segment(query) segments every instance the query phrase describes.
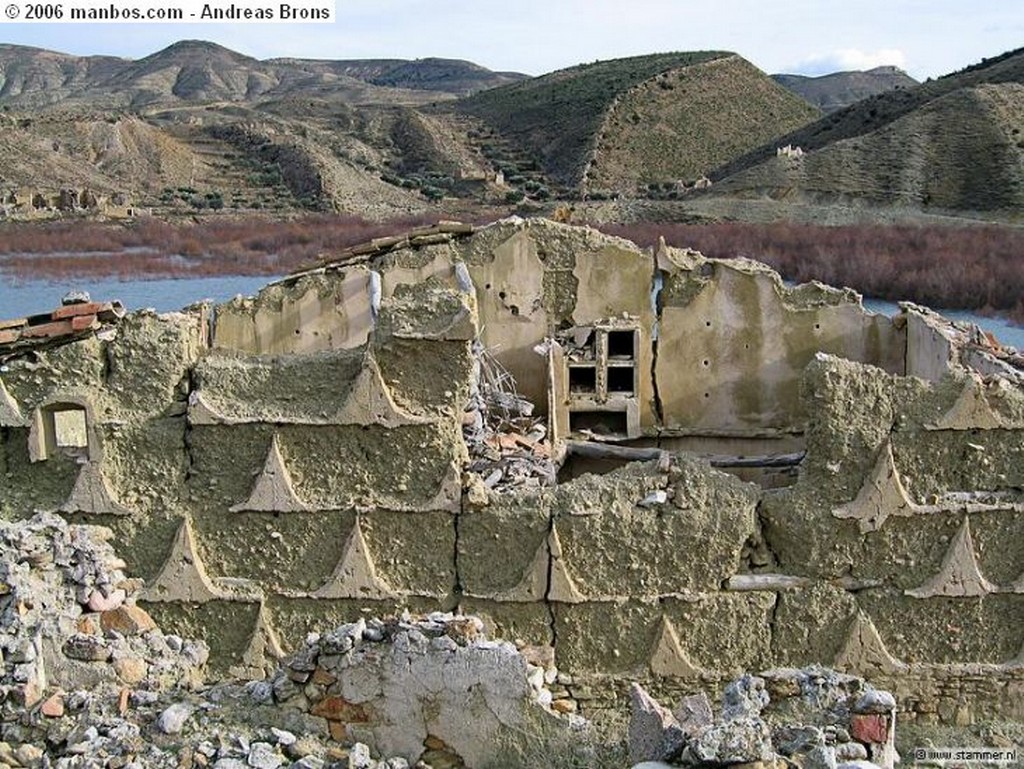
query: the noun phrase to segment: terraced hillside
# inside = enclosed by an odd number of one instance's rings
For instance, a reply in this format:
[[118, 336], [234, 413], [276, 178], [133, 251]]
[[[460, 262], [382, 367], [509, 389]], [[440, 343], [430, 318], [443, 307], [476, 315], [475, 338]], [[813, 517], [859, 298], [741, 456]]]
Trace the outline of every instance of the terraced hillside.
[[133, 206], [147, 208], [160, 215], [194, 214], [221, 210], [283, 212], [297, 209], [354, 212], [376, 219], [421, 212], [429, 203], [418, 191], [401, 189], [381, 181], [375, 154], [356, 160], [360, 142], [350, 136], [335, 137], [331, 131], [304, 117], [291, 120], [237, 106], [231, 110], [185, 109], [166, 110], [143, 117], [131, 114], [96, 114], [69, 108], [32, 114], [0, 115], [0, 153], [6, 160], [0, 168], [0, 190], [36, 190], [50, 195], [63, 188], [85, 189], [102, 196], [120, 195]]
[[[542, 212], [559, 201], [617, 197], [625, 204], [676, 206], [669, 216], [686, 218], [685, 206], [712, 204], [700, 217], [737, 218], [715, 205], [760, 202], [864, 201], [959, 211], [1020, 211], [1024, 52], [1013, 52], [946, 78], [875, 97], [817, 120], [818, 111], [735, 54], [717, 51], [659, 54], [583, 65], [461, 97], [463, 91], [519, 77], [455, 60], [258, 60], [203, 41], [183, 41], [137, 61], [107, 57], [79, 57], [0, 44], [0, 216], [21, 216], [30, 199], [29, 217], [96, 213], [97, 206], [77, 206], [61, 190], [76, 190], [123, 201], [115, 206], [148, 208], [158, 215], [194, 215], [215, 212], [338, 211], [376, 220], [431, 212], [452, 216], [494, 206]], [[775, 148], [790, 142], [810, 152], [804, 157], [776, 159]], [[692, 182], [706, 173], [716, 182], [709, 191], [694, 191]], [[602, 218], [614, 213], [598, 202]]]
[[672, 69], [636, 85], [618, 96], [608, 109], [599, 128], [581, 186], [585, 192], [612, 190], [635, 192], [638, 186], [649, 189], [692, 182], [717, 166], [755, 146], [816, 119], [821, 113], [782, 87], [743, 58], [733, 55]]
[[879, 94], [848, 107], [831, 113], [813, 123], [763, 145], [721, 166], [712, 173], [712, 179], [718, 181], [774, 157], [777, 146], [788, 144], [801, 147], [805, 152], [818, 150], [833, 143], [867, 135], [888, 125], [936, 100], [962, 89], [1007, 83], [1024, 84], [1024, 49], [1017, 49], [963, 70], [913, 87]]
[[457, 103], [454, 109], [481, 119], [505, 140], [513, 144], [526, 159], [536, 161], [555, 182], [570, 187], [576, 187], [584, 177], [597, 134], [607, 114], [621, 96], [642, 83], [665, 73], [729, 56], [728, 52], [705, 51], [685, 53], [671, 53], [619, 59], [576, 66], [518, 83], [478, 93]]
[[775, 157], [727, 178], [715, 186], [715, 194], [760, 194], [788, 200], [854, 201], [969, 212], [1024, 211], [1024, 84], [1000, 83], [955, 90], [864, 136], [833, 142], [800, 158]]
[[771, 77], [781, 85], [825, 112], [831, 112], [851, 105], [864, 99], [886, 92], [915, 86], [919, 83], [899, 68], [892, 66], [882, 66], [864, 71], [837, 72], [815, 77], [790, 74], [776, 74]]

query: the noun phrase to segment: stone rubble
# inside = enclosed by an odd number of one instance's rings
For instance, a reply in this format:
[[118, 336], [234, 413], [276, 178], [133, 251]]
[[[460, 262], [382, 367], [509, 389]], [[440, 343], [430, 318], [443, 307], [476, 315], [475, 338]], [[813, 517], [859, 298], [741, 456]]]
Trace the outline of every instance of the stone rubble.
[[26, 521], [0, 523], [0, 699], [0, 767], [75, 769], [164, 769], [436, 769], [485, 765], [503, 728], [522, 729], [542, 718], [570, 730], [586, 722], [558, 706], [547, 686], [559, 679], [551, 654], [534, 665], [510, 643], [487, 640], [479, 618], [436, 612], [423, 617], [370, 618], [321, 634], [314, 633], [271, 677], [257, 681], [208, 683], [202, 678], [208, 654], [205, 645], [164, 634], [135, 601], [142, 582], [125, 578], [124, 565], [109, 546], [109, 529], [71, 524], [52, 514], [39, 514]]
[[503, 734], [543, 719], [570, 729], [584, 721], [570, 712], [576, 708], [558, 705], [547, 685], [559, 679], [553, 664], [534, 665], [509, 642], [488, 640], [480, 618], [439, 612], [415, 619], [407, 612], [398, 618], [359, 620], [322, 635], [312, 633], [304, 647], [286, 659], [261, 697], [271, 697], [276, 704], [326, 719], [328, 733], [337, 741], [361, 741], [385, 755], [401, 756], [412, 764], [422, 756], [424, 746], [454, 766], [481, 766]]
[[463, 435], [471, 460], [466, 470], [479, 477], [486, 489], [498, 492], [515, 492], [551, 486], [557, 484], [557, 468], [552, 459], [545, 419], [533, 416], [534, 404], [515, 393], [515, 381], [478, 342], [475, 346], [475, 386], [463, 415]]
[[631, 689], [632, 712], [629, 728], [629, 756], [634, 769], [655, 769], [659, 767], [700, 767], [707, 769], [736, 765], [808, 769], [853, 769], [891, 769], [900, 760], [894, 748], [896, 699], [888, 692], [875, 689], [862, 679], [817, 667], [802, 669], [783, 669], [768, 671], [757, 676], [747, 674], [726, 685], [719, 714], [715, 718], [704, 694], [686, 697], [674, 713], [665, 708], [636, 683]]

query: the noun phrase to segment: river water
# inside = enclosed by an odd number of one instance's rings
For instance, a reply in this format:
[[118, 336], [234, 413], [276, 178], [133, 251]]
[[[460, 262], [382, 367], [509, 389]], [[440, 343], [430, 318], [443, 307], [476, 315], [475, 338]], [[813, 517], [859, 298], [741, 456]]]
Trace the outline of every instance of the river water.
[[[95, 301], [118, 299], [130, 310], [150, 307], [162, 312], [178, 310], [190, 304], [206, 299], [222, 302], [238, 295], [252, 295], [275, 278], [266, 276], [235, 276], [142, 280], [119, 280], [115, 278], [90, 278], [71, 281], [17, 280], [0, 272], [0, 320], [49, 311], [59, 306], [62, 296], [72, 289], [87, 290]], [[1001, 343], [1024, 350], [1024, 327], [1014, 325], [1002, 318], [981, 316], [967, 311], [949, 310], [942, 313], [952, 319], [969, 321], [994, 334]], [[896, 303], [866, 298], [863, 303], [869, 311], [890, 315], [899, 313]]]

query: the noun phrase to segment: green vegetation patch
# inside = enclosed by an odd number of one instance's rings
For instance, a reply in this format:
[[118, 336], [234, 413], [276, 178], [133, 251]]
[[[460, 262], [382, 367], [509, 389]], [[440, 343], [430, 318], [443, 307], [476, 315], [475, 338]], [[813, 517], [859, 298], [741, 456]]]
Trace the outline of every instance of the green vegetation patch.
[[605, 114], [618, 96], [638, 84], [667, 71], [702, 63], [730, 55], [721, 51], [658, 54], [584, 64], [525, 81], [482, 92], [457, 103], [455, 108], [484, 120], [527, 152], [540, 157], [544, 169], [557, 181], [570, 185], [577, 181], [594, 136]]

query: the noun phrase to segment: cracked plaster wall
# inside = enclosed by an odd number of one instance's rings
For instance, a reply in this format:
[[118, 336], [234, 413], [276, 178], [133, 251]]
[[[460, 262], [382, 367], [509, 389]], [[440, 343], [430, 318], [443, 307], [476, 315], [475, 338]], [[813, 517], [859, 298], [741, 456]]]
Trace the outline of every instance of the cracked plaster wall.
[[[93, 509], [65, 509], [65, 516], [109, 525], [131, 573], [148, 581], [146, 606], [165, 628], [209, 640], [215, 669], [252, 664], [254, 650], [293, 649], [309, 632], [373, 613], [461, 608], [481, 615], [504, 637], [554, 649], [559, 669], [572, 675], [571, 695], [587, 708], [616, 702], [632, 678], [663, 694], [712, 688], [739, 670], [822, 662], [873, 676], [896, 691], [914, 719], [954, 721], [996, 715], [1024, 718], [1024, 505], [1024, 395], [1003, 380], [985, 381], [955, 364], [905, 363], [922, 378], [903, 376], [904, 331], [859, 311], [848, 294], [818, 287], [787, 289], [765, 268], [663, 250], [660, 318], [649, 303], [655, 258], [591, 231], [546, 224], [503, 223], [463, 241], [388, 254], [374, 263], [381, 295], [338, 309], [354, 281], [375, 282], [365, 266], [303, 277], [217, 309], [209, 348], [205, 313], [127, 316], [113, 340], [87, 339], [11, 363], [3, 373], [0, 512], [12, 519], [86, 498]], [[688, 456], [629, 466], [527, 495], [462, 495], [461, 411], [469, 396], [477, 328], [518, 375], [524, 394], [547, 380], [544, 360], [531, 347], [558, 326], [584, 324], [627, 312], [659, 340], [649, 349], [666, 428], [806, 428], [807, 453], [796, 486], [767, 493]], [[30, 462], [27, 418], [40, 406], [73, 396], [91, 404], [100, 459], [84, 466], [65, 456]], [[645, 427], [658, 425], [653, 379], [645, 380]], [[91, 495], [74, 494], [85, 467], [91, 467]], [[706, 390], [715, 395], [695, 416], [690, 402]], [[457, 262], [465, 262], [475, 290], [460, 286]], [[940, 345], [923, 325], [908, 336]], [[815, 354], [823, 349], [877, 365]], [[311, 292], [324, 301], [303, 317]], [[747, 392], [763, 375], [764, 392], [754, 398]], [[706, 372], [702, 355], [722, 358]]]

